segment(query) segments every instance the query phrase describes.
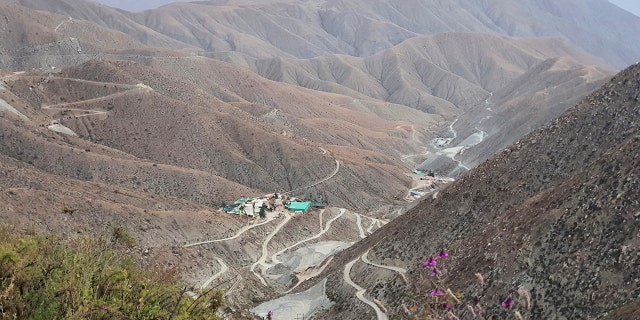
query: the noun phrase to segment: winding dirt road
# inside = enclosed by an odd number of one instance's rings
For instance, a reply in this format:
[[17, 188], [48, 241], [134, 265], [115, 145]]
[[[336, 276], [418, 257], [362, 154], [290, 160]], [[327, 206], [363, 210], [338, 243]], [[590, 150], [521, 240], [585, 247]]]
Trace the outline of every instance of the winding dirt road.
[[217, 257], [215, 257], [219, 264], [220, 264], [221, 268], [218, 272], [208, 279], [201, 285], [201, 289], [204, 289], [208, 287], [211, 283], [213, 281], [218, 278], [223, 274], [228, 271], [228, 267], [221, 258]]
[[406, 277], [406, 274], [407, 270], [403, 268], [399, 267], [389, 266], [382, 265], [371, 262], [368, 258], [368, 255], [370, 250], [369, 248], [361, 257], [363, 262], [372, 266], [397, 272], [398, 273], [400, 274], [406, 284], [408, 281]]
[[54, 33], [57, 33], [59, 28], [65, 24], [65, 23], [69, 23], [73, 21], [73, 18], [71, 17], [67, 18], [69, 19], [64, 20], [57, 25], [54, 30]]
[[368, 305], [374, 309], [378, 320], [388, 320], [387, 315], [379, 308], [377, 304], [370, 300], [364, 297], [366, 290], [355, 283], [350, 277], [350, 273], [353, 266], [361, 257], [358, 257], [345, 265], [343, 272], [343, 278], [347, 284], [351, 286], [356, 289], [356, 297], [361, 301]]
[[184, 248], [189, 247], [202, 245], [212, 243], [226, 241], [235, 239], [239, 237], [246, 232], [251, 229], [268, 223], [274, 220], [276, 218], [270, 218], [265, 221], [257, 224], [247, 225], [242, 228], [233, 236], [221, 239], [203, 241], [189, 244], [183, 245]]
[[281, 229], [291, 218], [291, 214], [285, 213], [285, 217], [284, 221], [275, 228], [267, 237], [264, 241], [262, 245], [262, 254], [258, 261], [257, 261], [250, 267], [250, 271], [257, 277], [264, 286], [268, 286], [265, 280], [259, 273], [255, 272], [255, 267], [259, 264], [262, 266], [261, 270], [264, 271], [268, 267], [272, 265], [267, 264], [266, 261], [268, 254], [268, 244], [271, 240]]
[[[139, 92], [150, 92], [155, 91], [150, 87], [143, 84], [139, 84], [135, 85], [119, 85], [121, 86], [129, 87], [132, 89], [100, 97], [84, 100], [72, 102], [56, 104], [42, 107], [42, 110], [69, 111], [83, 114], [68, 116], [70, 118], [77, 118], [103, 115], [108, 114], [108, 111], [100, 110], [89, 110], [77, 108], [73, 108], [76, 106], [89, 103], [104, 101], [126, 95]], [[51, 121], [49, 128], [50, 130], [54, 126], [61, 126], [62, 117]], [[106, 84], [111, 84], [113, 83], [104, 83], [85, 80], [76, 80], [80, 82], [84, 82]], [[71, 130], [67, 128], [67, 130]], [[116, 85], [120, 84], [113, 84]]]
[[326, 177], [312, 184], [302, 187], [298, 188], [285, 192], [281, 193], [282, 195], [286, 195], [294, 192], [314, 187], [334, 177], [338, 172], [340, 168], [340, 161], [336, 159], [335, 158], [336, 167], [332, 173]]
[[[277, 259], [277, 256], [281, 254], [306, 242], [316, 239], [320, 237], [324, 234], [330, 229], [332, 223], [346, 213], [346, 209], [340, 209], [340, 213], [328, 221], [324, 228], [317, 234], [313, 236], [306, 239], [300, 241], [273, 254], [270, 260], [275, 264], [281, 263], [281, 261]], [[321, 224], [322, 226], [322, 219]]]

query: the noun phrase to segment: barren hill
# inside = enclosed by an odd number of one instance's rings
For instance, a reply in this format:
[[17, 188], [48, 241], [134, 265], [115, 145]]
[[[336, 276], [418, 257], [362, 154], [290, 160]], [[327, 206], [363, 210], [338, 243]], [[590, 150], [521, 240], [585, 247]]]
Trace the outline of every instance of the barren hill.
[[[367, 58], [359, 58], [340, 55], [330, 55], [309, 59], [265, 59], [251, 62], [258, 73], [268, 78], [318, 90], [368, 97], [409, 106], [428, 113], [443, 115], [452, 121], [457, 118], [452, 128], [458, 133], [448, 146], [464, 145], [469, 138], [480, 133], [488, 139], [454, 156], [463, 163], [459, 165], [449, 157], [433, 155], [420, 166], [443, 175], [456, 176], [469, 167], [473, 167], [493, 154], [556, 117], [599, 86], [612, 71], [604, 62], [569, 46], [559, 39], [536, 39], [512, 38], [490, 34], [462, 33], [446, 33], [430, 36], [412, 38], [392, 48]], [[444, 131], [443, 136], [451, 134]]]
[[180, 56], [184, 53], [169, 50], [162, 47], [152, 47], [145, 45], [128, 35], [119, 31], [98, 25], [95, 21], [89, 21], [56, 14], [50, 12], [33, 10], [20, 6], [2, 3], [0, 7], [0, 11], [6, 18], [2, 25], [2, 32], [0, 36], [3, 45], [0, 49], [0, 68], [7, 70], [21, 71], [35, 68], [47, 70], [75, 65], [97, 59], [122, 59], [131, 56], [143, 55]]
[[31, 8], [51, 11], [78, 19], [85, 19], [126, 33], [148, 45], [175, 48], [196, 47], [207, 52], [238, 52], [253, 57], [289, 57], [308, 58], [328, 54], [344, 54], [364, 57], [380, 52], [413, 37], [444, 32], [472, 32], [493, 33], [519, 37], [561, 37], [567, 39], [571, 44], [605, 60], [616, 68], [621, 68], [637, 61], [640, 56], [640, 48], [635, 40], [640, 27], [639, 18], [605, 1], [597, 0], [544, 1], [532, 0], [516, 2], [501, 0], [493, 0], [480, 3], [460, 0], [444, 2], [440, 1], [320, 1], [201, 1], [189, 3], [177, 3], [135, 14], [113, 9], [91, 2], [79, 0], [11, 0]]
[[[373, 234], [391, 218], [402, 215], [405, 195], [423, 181], [408, 173], [426, 157], [437, 153], [436, 162], [422, 165], [454, 177], [565, 111], [605, 81], [612, 73], [607, 63], [619, 67], [633, 60], [640, 51], [633, 39], [639, 22], [603, 1], [482, 1], [360, 1], [224, 0], [174, 4], [142, 13], [131, 13], [83, 0], [10, 0], [0, 5], [4, 17], [0, 69], [0, 216], [4, 226], [63, 234], [96, 234], [112, 225], [127, 225], [141, 245], [137, 248], [141, 263], [183, 268], [183, 277], [196, 286], [220, 285], [240, 313], [287, 291], [310, 286], [308, 279], [326, 270], [328, 293], [340, 303], [326, 314], [328, 318], [361, 318], [375, 311], [399, 318], [402, 302], [412, 308], [412, 295], [428, 284], [420, 267], [425, 257], [444, 247], [452, 253], [450, 287], [464, 289], [475, 271], [486, 275], [485, 300], [494, 301], [514, 285], [531, 290], [537, 304], [531, 312], [532, 318], [595, 317], [613, 309], [576, 294], [556, 295], [557, 286], [585, 289], [592, 299], [615, 287], [614, 305], [634, 309], [633, 293], [637, 266], [635, 237], [637, 202], [638, 67], [631, 68], [552, 125], [530, 135], [483, 164], [447, 189], [433, 194], [407, 214]], [[257, 196], [278, 192], [334, 206], [303, 215], [282, 213], [259, 219], [229, 215], [213, 210], [242, 196]], [[580, 270], [581, 262], [598, 259], [599, 270]], [[356, 246], [340, 256], [331, 256], [357, 242]], [[556, 308], [555, 298], [574, 309]], [[543, 35], [556, 38], [526, 38]]]
[[[352, 286], [343, 280], [343, 270], [351, 260], [353, 280], [366, 290], [365, 297], [385, 306], [389, 319], [402, 317], [404, 303], [410, 313], [420, 314], [427, 310], [415, 300], [434, 289], [429, 274], [431, 270], [423, 266], [423, 261], [447, 248], [450, 258], [438, 261], [446, 283], [441, 286], [461, 293], [464, 303], [451, 302], [457, 315], [464, 314], [471, 297], [478, 295], [488, 317], [509, 315], [498, 306], [508, 296], [518, 301], [517, 288], [530, 291], [532, 309], [528, 310], [520, 303], [519, 311], [526, 317], [534, 319], [573, 318], [635, 319], [638, 304], [637, 289], [638, 270], [639, 188], [640, 131], [638, 102], [640, 91], [640, 65], [635, 65], [615, 76], [611, 81], [575, 107], [540, 130], [535, 131], [482, 164], [459, 180], [335, 258], [330, 269], [329, 296], [339, 303], [325, 316], [346, 319], [375, 318], [374, 309], [356, 299]], [[360, 256], [369, 251], [368, 258], [380, 264], [406, 268], [407, 284], [398, 273], [384, 272], [360, 262]], [[483, 275], [484, 286], [476, 285], [475, 272]]]
[[567, 45], [559, 39], [519, 39], [487, 34], [463, 33], [445, 33], [432, 36], [412, 38], [394, 47], [367, 58], [360, 58], [338, 55], [329, 55], [311, 59], [265, 59], [251, 62], [258, 73], [268, 78], [318, 90], [364, 96], [410, 106], [430, 113], [449, 114], [455, 109], [466, 110], [478, 102], [485, 99], [492, 92], [500, 90], [544, 60], [561, 57], [572, 60], [574, 65], [594, 66], [602, 69], [602, 73], [611, 72], [605, 63]]
[[[319, 188], [306, 189], [299, 194], [341, 205], [374, 208], [403, 194], [412, 181], [402, 173], [406, 169], [394, 156], [418, 149], [421, 141], [407, 138], [427, 136], [439, 119], [401, 105], [387, 105], [375, 100], [355, 101], [350, 97], [322, 93], [266, 80], [232, 65], [205, 58], [171, 57], [154, 59], [148, 66], [132, 62], [91, 62], [53, 74], [40, 73], [11, 75], [5, 78], [7, 92], [4, 99], [30, 120], [24, 123], [10, 121], [1, 127], [13, 139], [2, 139], [3, 154], [31, 163], [47, 171], [75, 178], [111, 182], [180, 197], [205, 204], [218, 204], [246, 193], [225, 184], [230, 181], [262, 192], [287, 191], [309, 185], [330, 175], [331, 179]], [[69, 147], [95, 150], [107, 147], [135, 160], [130, 163], [132, 172], [114, 173], [115, 163], [100, 162], [112, 169], [98, 174], [88, 161], [97, 156], [105, 160], [111, 155], [88, 153], [67, 157], [63, 151]], [[56, 139], [46, 128], [52, 120], [56, 120], [83, 139], [69, 138], [67, 145], [46, 143], [41, 134], [48, 139]], [[164, 168], [179, 171], [182, 178], [166, 179]], [[188, 177], [199, 176], [195, 186], [185, 189]], [[134, 181], [118, 180], [131, 175], [139, 177]], [[213, 187], [219, 176], [225, 183]], [[66, 166], [50, 165], [65, 160]], [[32, 134], [35, 126], [40, 134]], [[154, 163], [168, 165], [150, 167]]]
[[[611, 64], [619, 68], [634, 62], [640, 57], [640, 49], [633, 40], [640, 29], [640, 18], [628, 13], [605, 1], [594, 0], [553, 2], [547, 1], [521, 1], [517, 3], [501, 0], [494, 0], [482, 4], [465, 1], [376, 1], [276, 1], [262, 2], [258, 1], [232, 2], [206, 1], [191, 3], [177, 3], [137, 15], [135, 19], [155, 30], [208, 51], [238, 51], [258, 58], [275, 54], [280, 57], [293, 56], [301, 58], [307, 58], [329, 53], [345, 54], [364, 57], [377, 53], [415, 36], [447, 32], [487, 32], [519, 37], [562, 37], [569, 40], [572, 44], [606, 60]], [[256, 44], [265, 49], [256, 52]], [[612, 39], [611, 34], [618, 35]]]

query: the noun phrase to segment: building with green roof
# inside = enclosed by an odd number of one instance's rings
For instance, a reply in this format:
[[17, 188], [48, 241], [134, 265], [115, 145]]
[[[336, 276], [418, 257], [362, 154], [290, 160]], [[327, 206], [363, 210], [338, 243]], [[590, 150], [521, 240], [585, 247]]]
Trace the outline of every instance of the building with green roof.
[[305, 213], [309, 210], [311, 206], [311, 202], [291, 202], [288, 207], [289, 211], [296, 212], [300, 212]]

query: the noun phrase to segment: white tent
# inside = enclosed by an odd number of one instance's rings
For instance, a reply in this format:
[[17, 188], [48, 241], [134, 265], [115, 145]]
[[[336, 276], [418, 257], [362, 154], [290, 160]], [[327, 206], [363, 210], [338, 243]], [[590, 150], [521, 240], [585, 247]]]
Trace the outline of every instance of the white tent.
[[245, 206], [244, 210], [246, 215], [252, 217], [254, 216], [254, 208], [252, 203], [246, 203]]

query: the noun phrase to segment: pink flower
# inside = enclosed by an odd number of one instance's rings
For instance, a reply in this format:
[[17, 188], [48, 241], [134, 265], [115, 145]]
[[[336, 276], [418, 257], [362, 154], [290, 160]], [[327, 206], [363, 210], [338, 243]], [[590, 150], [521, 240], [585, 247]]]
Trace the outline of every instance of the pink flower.
[[430, 295], [433, 297], [441, 296], [445, 294], [444, 293], [443, 291], [439, 289], [434, 289], [436, 290], [432, 291]]
[[443, 259], [448, 258], [449, 256], [448, 252], [446, 250], [442, 250], [438, 255], [438, 258]]
[[269, 310], [267, 314], [267, 319], [270, 320], [272, 319], [273, 315], [273, 311], [271, 310]]
[[430, 256], [423, 264], [424, 267], [436, 267], [437, 263], [436, 259], [432, 256]]
[[103, 311], [108, 311], [108, 307], [104, 305], [99, 308]]
[[515, 303], [513, 299], [509, 297], [510, 298], [506, 298], [501, 305], [502, 308], [504, 309], [508, 309], [514, 305]]
[[438, 276], [440, 273], [440, 272], [437, 268], [433, 268], [432, 273], [431, 271], [431, 276], [434, 277]]
[[453, 307], [450, 304], [445, 302], [442, 306], [443, 310], [449, 310]]

